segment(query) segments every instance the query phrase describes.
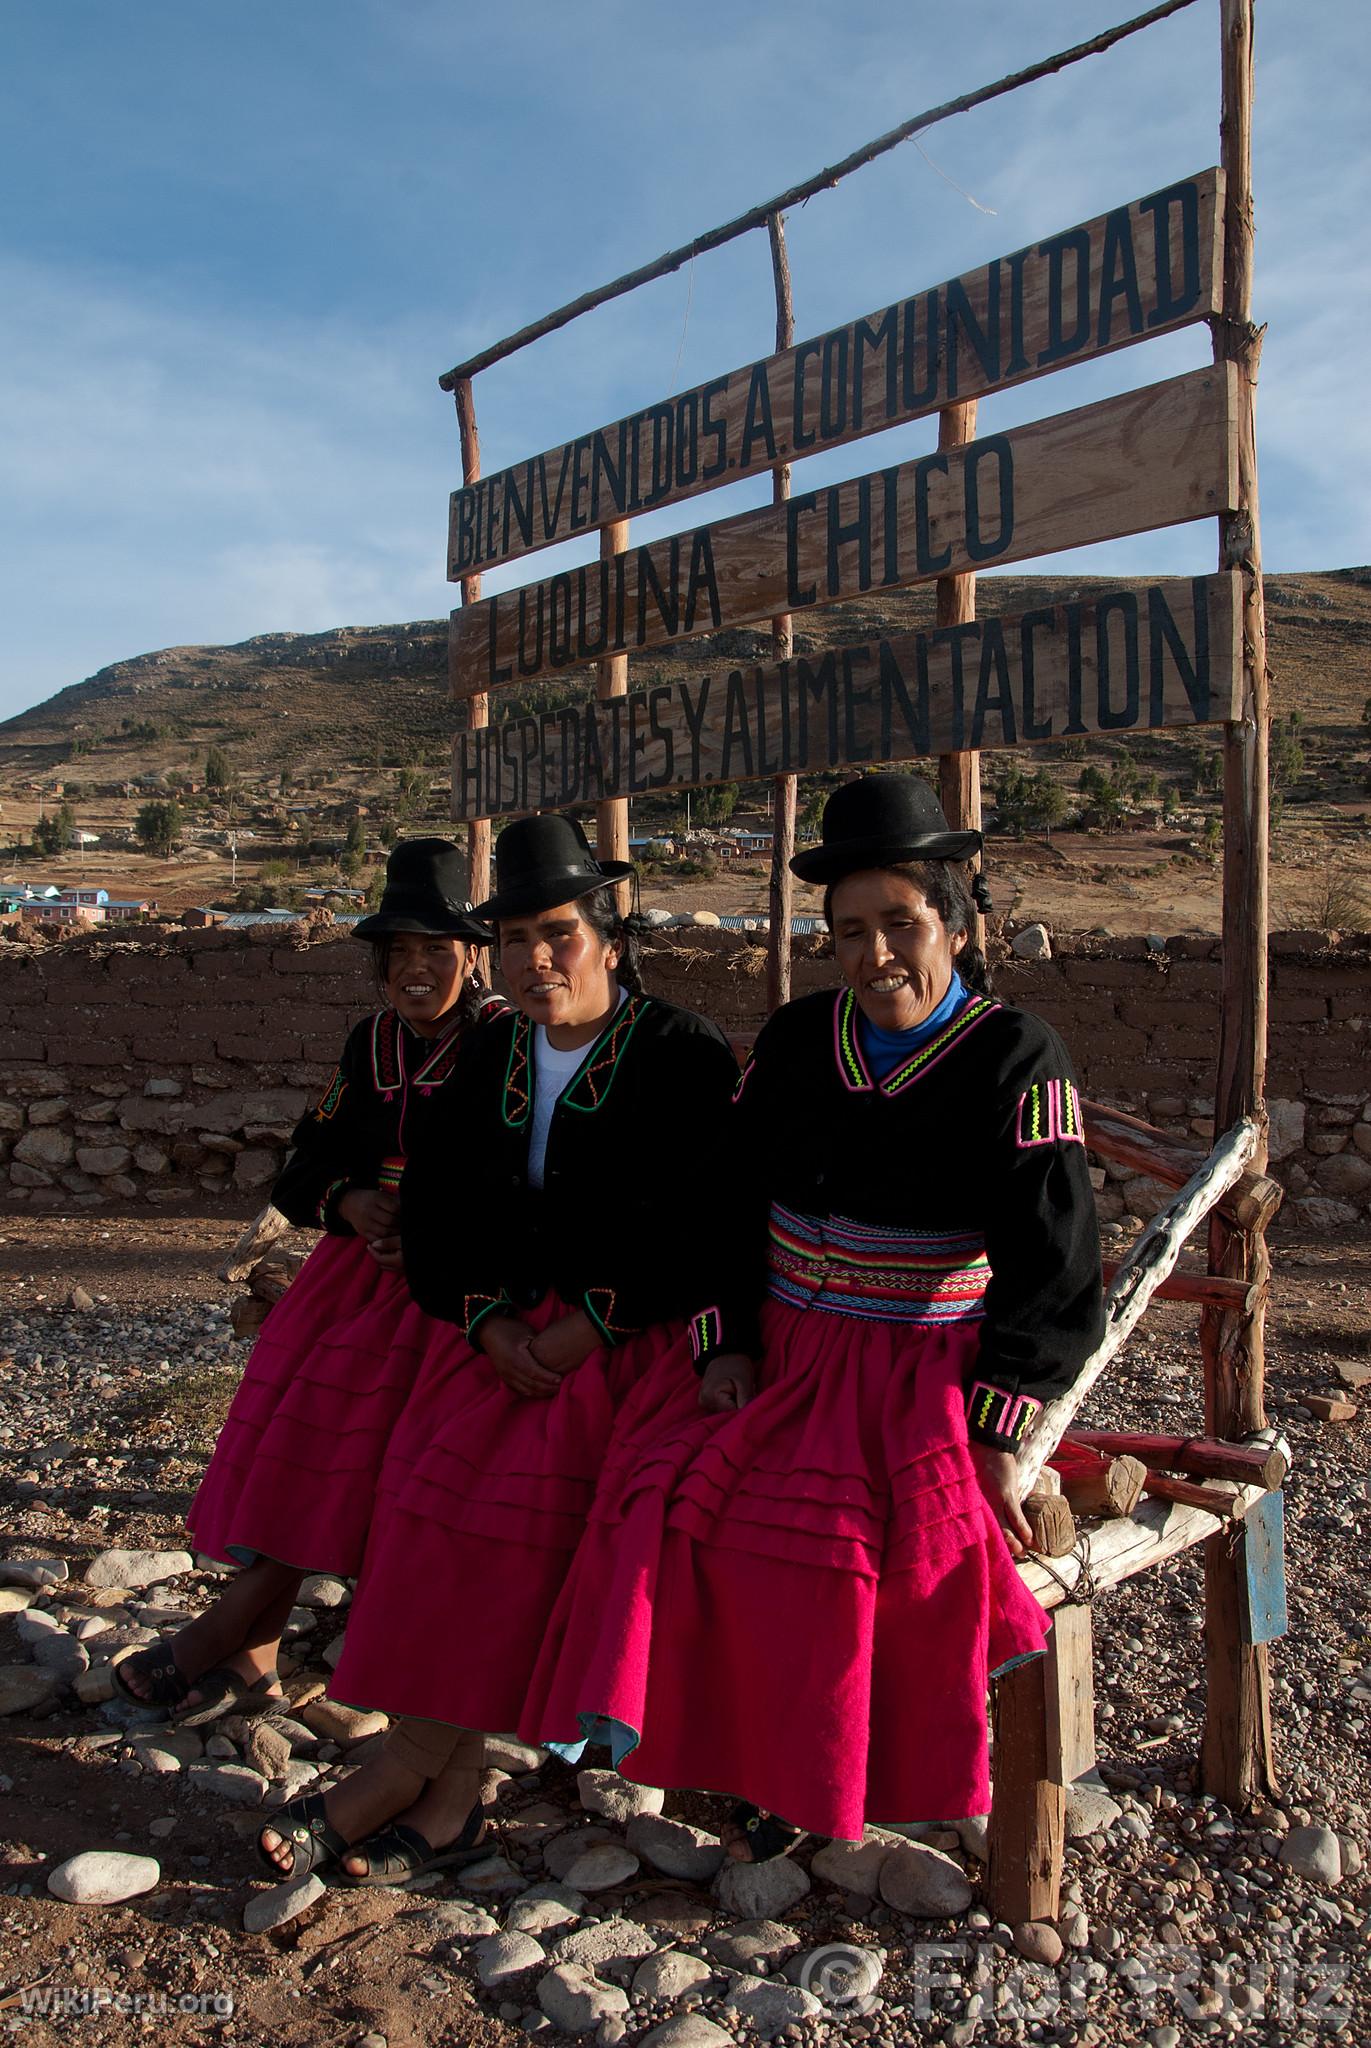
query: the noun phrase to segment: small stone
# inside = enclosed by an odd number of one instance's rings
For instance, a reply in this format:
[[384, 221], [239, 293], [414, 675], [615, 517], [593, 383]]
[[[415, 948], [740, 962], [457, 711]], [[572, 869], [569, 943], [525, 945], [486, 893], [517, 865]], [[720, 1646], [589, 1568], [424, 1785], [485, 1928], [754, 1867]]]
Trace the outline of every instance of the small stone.
[[504, 1932], [491, 1935], [479, 1941], [471, 1954], [478, 1979], [484, 1988], [490, 1989], [506, 1984], [545, 1962], [546, 1953], [541, 1944], [529, 1935], [517, 1932]]
[[1047, 1922], [1026, 1921], [1014, 1926], [1013, 1937], [1015, 1948], [1026, 1960], [1051, 1966], [1060, 1962], [1064, 1951], [1064, 1944], [1056, 1929]]
[[631, 1851], [666, 1876], [690, 1883], [710, 1883], [724, 1860], [724, 1850], [717, 1836], [683, 1822], [649, 1812], [634, 1817], [627, 1827], [627, 1843]]
[[182, 1551], [148, 1551], [112, 1549], [100, 1553], [87, 1567], [84, 1577], [87, 1585], [100, 1587], [141, 1588], [190, 1572], [194, 1565], [189, 1553]]
[[154, 1724], [134, 1729], [129, 1738], [136, 1752], [141, 1754], [144, 1747], [154, 1748], [171, 1755], [180, 1765], [200, 1761], [206, 1748], [200, 1734], [195, 1729], [183, 1729], [163, 1724]]
[[1321, 1884], [1337, 1884], [1342, 1876], [1341, 1847], [1336, 1833], [1328, 1828], [1316, 1826], [1301, 1826], [1292, 1829], [1283, 1842], [1279, 1854], [1280, 1862], [1300, 1876]]
[[661, 1790], [635, 1784], [611, 1770], [587, 1769], [579, 1772], [577, 1779], [578, 1792], [582, 1808], [620, 1825], [626, 1824], [637, 1815], [660, 1815], [665, 1796]]
[[596, 2033], [596, 2048], [619, 2048], [627, 2037], [628, 2029], [626, 2021], [621, 2016], [611, 2015], [601, 2021]]
[[971, 1905], [972, 1889], [961, 1867], [945, 1853], [917, 1843], [908, 1843], [891, 1853], [881, 1868], [880, 1893], [883, 1900], [897, 1911], [918, 1918], [956, 1917]]
[[385, 1731], [389, 1725], [389, 1717], [382, 1712], [358, 1710], [327, 1699], [318, 1699], [304, 1706], [299, 1717], [308, 1729], [322, 1739], [348, 1747]]
[[494, 1854], [469, 1865], [462, 1873], [463, 1890], [478, 1896], [496, 1896], [503, 1893], [516, 1893], [525, 1890], [525, 1880], [503, 1855]]
[[72, 1904], [113, 1904], [151, 1891], [160, 1882], [160, 1866], [155, 1859], [135, 1854], [113, 1851], [88, 1851], [76, 1855], [59, 1864], [47, 1877], [47, 1889], [53, 1896]]
[[818, 1999], [801, 1987], [744, 1976], [737, 1980], [721, 2001], [724, 2008], [737, 2013], [766, 2039], [770, 2039], [787, 2027], [823, 2013], [825, 2009]]
[[258, 1933], [286, 1924], [300, 1915], [325, 1894], [325, 1886], [318, 1875], [312, 1872], [295, 1883], [270, 1886], [256, 1893], [248, 1900], [243, 1913], [243, 1926], [246, 1931]]
[[713, 1973], [702, 1959], [674, 1949], [650, 1956], [640, 1964], [632, 1979], [631, 1992], [634, 2002], [670, 2002], [701, 1988], [711, 1981]]
[[67, 1299], [67, 1305], [72, 1309], [78, 1311], [88, 1311], [94, 1309], [95, 1303], [93, 1296], [83, 1287], [75, 1284], [70, 1290]]
[[347, 1604], [350, 1596], [346, 1582], [339, 1578], [326, 1574], [311, 1574], [303, 1580], [297, 1598], [299, 1604], [310, 1609], [334, 1609]]
[[711, 1902], [696, 1895], [671, 1890], [660, 1892], [650, 1892], [623, 1910], [641, 1923], [660, 1930], [679, 1940], [696, 1937], [709, 1927], [714, 1916]]
[[540, 2007], [555, 2026], [564, 2032], [575, 2034], [589, 2031], [607, 2017], [628, 2012], [628, 1997], [620, 1987], [603, 1983], [581, 1964], [563, 1964], [548, 1972], [540, 1981], [537, 1994]]
[[705, 1943], [711, 1957], [727, 1968], [746, 1974], [758, 1974], [758, 1964], [767, 1969], [775, 1968], [802, 1946], [800, 1936], [791, 1928], [770, 1919], [759, 1919], [722, 1929], [708, 1937]]
[[186, 1776], [195, 1790], [243, 1805], [260, 1805], [267, 1788], [267, 1781], [261, 1774], [241, 1764], [205, 1762], [187, 1765]]
[[177, 1816], [163, 1816], [150, 1821], [148, 1828], [149, 1834], [157, 1839], [165, 1839], [173, 1833], [178, 1825]]
[[616, 1916], [602, 1922], [588, 1924], [562, 1937], [551, 1952], [554, 1963], [577, 1963], [610, 1980], [627, 1981], [642, 1958], [656, 1950], [655, 1938], [632, 1920]]
[[292, 1747], [288, 1736], [278, 1727], [265, 1720], [259, 1720], [250, 1725], [245, 1748], [245, 1761], [269, 1780], [278, 1780], [292, 1761]]
[[1359, 1411], [1356, 1403], [1344, 1398], [1320, 1395], [1304, 1395], [1303, 1404], [1313, 1418], [1332, 1423], [1346, 1423], [1355, 1420]]
[[982, 1864], [989, 1864], [989, 1815], [966, 1817], [956, 1822], [955, 1831], [964, 1853]]
[[0, 1716], [32, 1712], [51, 1703], [58, 1694], [59, 1680], [53, 1672], [31, 1665], [2, 1665], [0, 1669]]
[[809, 1893], [811, 1886], [807, 1873], [789, 1856], [778, 1856], [758, 1863], [729, 1858], [721, 1869], [713, 1888], [721, 1907], [734, 1918], [748, 1921], [777, 1918]]
[[1016, 957], [1029, 960], [1048, 960], [1052, 958], [1050, 933], [1043, 923], [1034, 923], [1025, 927], [1015, 935], [1011, 943], [1011, 950]]
[[870, 1899], [878, 1894], [880, 1869], [893, 1848], [901, 1846], [900, 1836], [869, 1828], [860, 1842], [831, 1841], [817, 1851], [811, 1860], [811, 1874], [845, 1891]]
[[619, 1842], [619, 1838], [608, 1828], [593, 1826], [566, 1830], [544, 1845], [543, 1858], [545, 1867], [552, 1878], [563, 1881], [576, 1861], [592, 1847], [598, 1844]]
[[558, 1883], [545, 1883], [534, 1887], [512, 1902], [505, 1915], [505, 1929], [539, 1935], [563, 1930], [575, 1924], [585, 1913], [587, 1901], [584, 1895]]
[[637, 1858], [621, 1843], [613, 1841], [598, 1843], [581, 1854], [565, 1873], [565, 1882], [574, 1889], [590, 1894], [609, 1889], [626, 1881], [637, 1873], [640, 1866]]
[[1090, 1924], [1087, 1914], [1079, 1908], [1069, 1908], [1061, 1913], [1058, 1924], [1063, 1940], [1068, 1947], [1082, 1949], [1088, 1946], [1090, 1937]]
[[538, 1771], [547, 1760], [547, 1752], [524, 1744], [509, 1736], [486, 1736], [484, 1748], [484, 1763], [486, 1767], [500, 1769], [515, 1777]]
[[1122, 1809], [1102, 1787], [1087, 1780], [1079, 1780], [1066, 1787], [1065, 1806], [1065, 1832], [1069, 1840], [1104, 1832], [1121, 1817]]
[[234, 1744], [226, 1736], [217, 1733], [210, 1736], [205, 1742], [205, 1755], [217, 1761], [232, 1762], [238, 1761], [238, 1754]]
[[496, 1922], [488, 1912], [463, 1900], [444, 1900], [426, 1906], [417, 1913], [405, 1916], [405, 1927], [442, 1940], [461, 1941], [493, 1935], [499, 1931]]
[[672, 2018], [652, 2029], [643, 2038], [638, 2048], [733, 2048], [734, 2037], [700, 2014], [688, 2014]]
[[51, 1586], [66, 1582], [69, 1577], [69, 1566], [64, 1559], [28, 1559], [11, 1558], [0, 1560], [0, 1585], [13, 1585], [27, 1588], [33, 1591], [42, 1591]]
[[21, 1613], [29, 1607], [34, 1596], [31, 1591], [18, 1587], [0, 1586], [0, 1616]]

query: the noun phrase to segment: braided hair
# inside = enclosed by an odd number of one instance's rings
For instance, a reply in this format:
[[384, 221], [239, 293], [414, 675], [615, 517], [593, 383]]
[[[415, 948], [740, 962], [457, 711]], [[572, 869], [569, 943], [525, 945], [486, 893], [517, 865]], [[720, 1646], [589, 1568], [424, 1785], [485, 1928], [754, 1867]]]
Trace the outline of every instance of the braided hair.
[[635, 914], [624, 915], [619, 908], [618, 885], [609, 885], [579, 899], [577, 906], [583, 918], [603, 944], [618, 946], [618, 958], [615, 971], [618, 983], [632, 995], [644, 994], [641, 970], [641, 934], [645, 928], [641, 919]]

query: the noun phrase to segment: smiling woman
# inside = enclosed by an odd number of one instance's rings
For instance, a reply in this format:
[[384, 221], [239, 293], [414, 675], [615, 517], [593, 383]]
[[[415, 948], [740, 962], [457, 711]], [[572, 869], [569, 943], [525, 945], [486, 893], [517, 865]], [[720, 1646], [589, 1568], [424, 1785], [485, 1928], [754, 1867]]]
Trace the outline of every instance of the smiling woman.
[[402, 1273], [399, 1184], [408, 1150], [451, 1086], [460, 1054], [480, 1021], [505, 1009], [476, 976], [480, 946], [491, 937], [461, 896], [463, 860], [456, 847], [443, 840], [415, 840], [394, 848], [379, 910], [355, 927], [355, 936], [372, 945], [386, 1007], [355, 1028], [319, 1101], [300, 1124], [272, 1201], [297, 1225], [325, 1233], [287, 1294], [265, 1322], [187, 1519], [198, 1550], [244, 1567], [213, 1606], [171, 1638], [116, 1665], [116, 1683], [128, 1699], [163, 1707], [191, 1726], [230, 1712], [259, 1712], [279, 1698], [276, 1668], [280, 1632], [307, 1570], [350, 1576], [360, 1567], [380, 1460], [420, 1359], [447, 1332], [416, 1307]]

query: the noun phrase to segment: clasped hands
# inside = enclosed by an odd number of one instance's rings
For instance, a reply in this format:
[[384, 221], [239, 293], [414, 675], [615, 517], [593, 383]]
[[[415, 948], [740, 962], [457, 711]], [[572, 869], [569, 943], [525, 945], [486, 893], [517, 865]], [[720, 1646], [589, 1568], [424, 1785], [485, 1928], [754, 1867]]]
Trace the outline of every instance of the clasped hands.
[[492, 1314], [480, 1325], [473, 1342], [490, 1360], [498, 1377], [510, 1390], [527, 1398], [548, 1399], [557, 1392], [563, 1378], [576, 1369], [603, 1340], [584, 1311], [577, 1309], [537, 1333], [519, 1317]]
[[400, 1208], [398, 1195], [390, 1191], [353, 1189], [344, 1194], [337, 1204], [338, 1213], [365, 1242], [369, 1253], [379, 1266], [388, 1271], [403, 1271], [403, 1264], [399, 1226]]

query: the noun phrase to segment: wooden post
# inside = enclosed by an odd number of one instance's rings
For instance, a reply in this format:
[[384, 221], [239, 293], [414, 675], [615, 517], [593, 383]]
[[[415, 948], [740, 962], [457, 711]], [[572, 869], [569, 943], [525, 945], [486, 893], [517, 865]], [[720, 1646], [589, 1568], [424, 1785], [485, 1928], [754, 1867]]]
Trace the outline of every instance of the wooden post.
[[[471, 378], [462, 378], [454, 387], [464, 484], [469, 485], [480, 478], [481, 460]], [[481, 902], [490, 894], [491, 820], [481, 819], [468, 824], [468, 857], [467, 894], [473, 904]], [[466, 711], [468, 730], [489, 725], [489, 695], [485, 692], [468, 697]], [[462, 606], [477, 603], [481, 594], [481, 576], [477, 574], [461, 578], [460, 587]], [[459, 741], [453, 740], [453, 788], [455, 794]]]
[[[955, 830], [980, 830], [982, 817], [979, 756], [974, 750], [939, 755], [939, 796], [950, 827]], [[975, 619], [976, 579], [974, 572], [938, 577], [936, 585], [936, 622], [939, 627], [958, 625]], [[944, 407], [939, 414], [939, 451], [960, 447], [975, 438], [977, 402], [972, 400]], [[971, 943], [979, 947], [984, 945], [984, 919], [976, 910], [970, 935]]]
[[1050, 1638], [1048, 1657], [1030, 1659], [994, 1682], [994, 1789], [990, 1822], [988, 1890], [991, 1909], [997, 1918], [1012, 1925], [1022, 1921], [1055, 1918], [1059, 1907], [1064, 1841], [1065, 1792], [1059, 1757], [1054, 1758], [1049, 1737], [1047, 1698], [1047, 1663], [1052, 1654]]
[[[1224, 729], [1223, 981], [1215, 1105], [1216, 1128], [1227, 1128], [1246, 1115], [1264, 1125], [1267, 1004], [1269, 702], [1262, 589], [1254, 405], [1263, 331], [1251, 324], [1254, 225], [1251, 180], [1253, 72], [1253, 0], [1220, 0], [1222, 43], [1221, 161], [1226, 177], [1223, 306], [1213, 326], [1215, 359], [1238, 369], [1238, 510], [1220, 517], [1220, 567], [1241, 571], [1243, 586], [1243, 715]], [[1242, 1558], [1222, 1534], [1206, 1543], [1207, 1712], [1201, 1759], [1204, 1789], [1240, 1811], [1263, 1789], [1275, 1789], [1266, 1646], [1243, 1643], [1241, 1621]], [[1264, 1311], [1269, 1264], [1263, 1223], [1241, 1223], [1215, 1212], [1209, 1223], [1209, 1271], [1250, 1285], [1251, 1302], [1240, 1309], [1205, 1308], [1201, 1323], [1207, 1431], [1220, 1438], [1239, 1439], [1264, 1427]], [[1265, 1166], [1264, 1134], [1252, 1167]]]
[[[596, 853], [600, 860], [624, 861], [628, 859], [629, 805], [627, 797], [598, 803], [596, 807]], [[597, 661], [597, 698], [602, 701], [625, 696], [628, 690], [629, 657], [626, 652], [607, 655]], [[629, 542], [629, 520], [614, 521], [602, 529], [600, 537], [600, 559], [608, 560], [627, 549]], [[619, 890], [621, 905], [627, 907], [629, 884]]]
[[[792, 920], [794, 879], [788, 865], [795, 848], [797, 777], [789, 775], [776, 778], [773, 787], [773, 843], [769, 890], [769, 924], [767, 958], [767, 1008], [770, 1013], [790, 999], [791, 987]], [[793, 297], [782, 215], [776, 211], [768, 219], [776, 308], [776, 351], [782, 352], [794, 343]], [[772, 651], [775, 662], [790, 660], [793, 650], [792, 618], [788, 612], [772, 618]], [[773, 502], [778, 504], [790, 499], [791, 466], [782, 463], [773, 471]]]

